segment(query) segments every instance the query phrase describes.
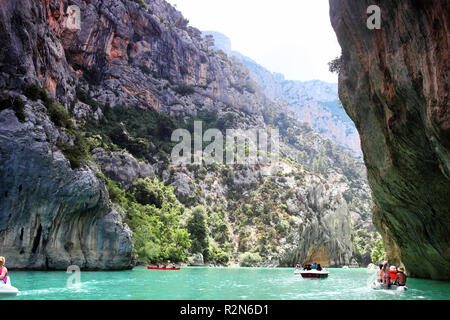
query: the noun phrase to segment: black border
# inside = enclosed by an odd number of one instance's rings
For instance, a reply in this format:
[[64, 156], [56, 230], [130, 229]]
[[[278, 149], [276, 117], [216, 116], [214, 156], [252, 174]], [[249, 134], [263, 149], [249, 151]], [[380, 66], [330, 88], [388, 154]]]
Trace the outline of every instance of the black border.
[[[409, 300], [397, 301], [393, 300], [299, 300], [168, 300], [53, 300], [2, 300], [0, 304], [2, 308], [2, 316], [10, 315], [15, 319], [23, 317], [31, 313], [39, 318], [43, 317], [48, 318], [63, 319], [76, 317], [104, 319], [110, 317], [115, 319], [119, 317], [146, 319], [262, 319], [281, 319], [281, 315], [293, 319], [299, 319], [307, 317], [311, 319], [320, 319], [326, 315], [327, 319], [342, 318], [352, 319], [372, 317], [394, 317], [419, 316], [419, 312], [431, 312], [436, 315], [440, 311], [447, 313], [450, 305], [448, 300], [429, 300], [425, 301]], [[224, 314], [224, 305], [236, 305], [240, 306], [257, 305], [268, 306], [268, 314], [249, 315], [241, 314]], [[221, 312], [215, 311], [213, 316], [201, 315], [180, 315], [181, 308], [188, 305], [198, 307], [213, 307]]]

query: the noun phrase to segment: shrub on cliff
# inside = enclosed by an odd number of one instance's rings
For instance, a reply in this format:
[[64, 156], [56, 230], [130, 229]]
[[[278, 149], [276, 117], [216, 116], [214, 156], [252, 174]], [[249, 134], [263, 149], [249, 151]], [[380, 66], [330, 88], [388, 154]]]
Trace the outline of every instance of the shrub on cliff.
[[133, 185], [132, 191], [136, 199], [140, 204], [145, 205], [154, 205], [158, 208], [162, 208], [161, 207], [164, 201], [164, 195], [166, 187], [163, 185], [161, 186], [156, 183], [156, 180], [153, 181], [148, 178], [143, 179], [138, 179]]
[[41, 88], [34, 84], [27, 87], [23, 90], [24, 95], [28, 98], [36, 102], [39, 98], [44, 104], [50, 101], [49, 100], [49, 99], [45, 89]]
[[186, 84], [180, 84], [173, 90], [178, 94], [184, 96], [190, 95], [196, 92], [193, 86]]
[[72, 119], [67, 111], [60, 103], [53, 101], [49, 102], [51, 103], [46, 104], [47, 110], [49, 114], [50, 118], [54, 124], [60, 127], [64, 127], [69, 129], [74, 128], [73, 120]]
[[81, 88], [77, 86], [76, 89], [76, 94], [78, 99], [82, 102], [92, 107], [94, 112], [98, 110], [97, 109], [102, 107], [102, 104], [100, 103], [96, 100], [89, 94]]
[[62, 142], [58, 140], [56, 143], [57, 147], [62, 151], [67, 160], [69, 160], [72, 169], [80, 168], [83, 162], [88, 155], [88, 148], [84, 139], [79, 132], [75, 132], [75, 137], [73, 145], [61, 143]]
[[44, 89], [39, 87], [35, 85], [31, 85], [24, 89], [23, 92], [25, 96], [34, 101], [41, 100], [47, 109], [50, 118], [54, 124], [60, 127], [64, 127], [70, 129], [74, 128], [73, 120], [72, 120], [70, 115], [67, 111], [59, 102], [55, 101], [48, 97], [47, 93]]
[[240, 255], [239, 261], [241, 266], [246, 267], [250, 267], [257, 266], [261, 263], [262, 259], [258, 252], [257, 253], [245, 252]]
[[101, 172], [97, 172], [97, 176], [102, 178], [105, 182], [109, 197], [111, 201], [118, 204], [122, 204], [126, 203], [126, 195], [125, 191], [120, 188], [117, 184], [117, 183], [112, 180], [108, 178]]
[[337, 73], [339, 74], [341, 70], [342, 66], [342, 57], [337, 57], [328, 63], [329, 67], [329, 71], [332, 73]]
[[20, 122], [24, 122], [25, 120], [25, 115], [26, 117], [24, 110], [25, 104], [22, 99], [19, 98], [21, 97], [9, 97], [5, 99], [0, 99], [0, 111], [5, 109], [8, 108], [12, 108], [15, 113], [16, 116]]

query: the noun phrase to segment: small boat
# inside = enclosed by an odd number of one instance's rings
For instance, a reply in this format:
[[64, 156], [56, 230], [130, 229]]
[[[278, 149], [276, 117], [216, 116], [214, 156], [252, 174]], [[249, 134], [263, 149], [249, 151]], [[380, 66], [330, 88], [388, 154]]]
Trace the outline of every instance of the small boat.
[[5, 283], [4, 285], [3, 281], [0, 282], [0, 298], [5, 298], [14, 297], [18, 294], [19, 290], [11, 285], [10, 277], [8, 276], [6, 285]]
[[299, 271], [295, 270], [294, 272], [295, 274], [299, 274], [304, 278], [324, 278], [328, 277], [329, 272], [327, 270], [323, 269], [320, 271], [315, 270], [317, 269], [314, 269], [310, 270], [303, 270]]
[[381, 283], [377, 281], [375, 281], [370, 284], [371, 288], [377, 290], [392, 290], [405, 291], [409, 289], [405, 286], [392, 285], [388, 285]]
[[167, 268], [155, 267], [147, 266], [147, 269], [152, 270], [180, 270], [180, 267], [172, 268]]

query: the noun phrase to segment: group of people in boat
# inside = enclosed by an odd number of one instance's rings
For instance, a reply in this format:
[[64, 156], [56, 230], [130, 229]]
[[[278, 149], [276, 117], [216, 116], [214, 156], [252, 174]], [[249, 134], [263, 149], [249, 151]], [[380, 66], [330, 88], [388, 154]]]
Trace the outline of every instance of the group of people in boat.
[[383, 264], [379, 264], [379, 269], [377, 272], [377, 281], [386, 285], [391, 286], [389, 285], [405, 286], [406, 284], [407, 277], [403, 268], [398, 268], [398, 269], [393, 265], [389, 266], [388, 262], [384, 260]]
[[171, 269], [172, 267], [172, 269], [176, 268], [176, 264], [175, 263], [171, 263], [170, 261], [170, 259], [166, 265], [166, 263], [162, 263], [161, 266], [158, 262], [156, 265], [157, 268], [165, 268], [163, 269], [167, 268]]
[[300, 263], [299, 262], [296, 266], [296, 269], [303, 271], [308, 271], [313, 270], [322, 271], [323, 269], [320, 264], [316, 263], [310, 264], [306, 264], [302, 267]]

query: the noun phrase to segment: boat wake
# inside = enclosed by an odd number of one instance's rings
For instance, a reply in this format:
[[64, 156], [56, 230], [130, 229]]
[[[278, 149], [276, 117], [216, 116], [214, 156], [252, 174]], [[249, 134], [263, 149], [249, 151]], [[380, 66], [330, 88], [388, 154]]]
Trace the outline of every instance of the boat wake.
[[38, 289], [19, 291], [18, 296], [39, 295], [49, 295], [53, 294], [72, 293], [76, 294], [81, 293], [87, 293], [90, 291], [84, 288], [83, 289], [83, 284], [77, 284], [79, 285], [75, 285], [72, 287], [66, 287], [39, 289]]
[[47, 289], [40, 289], [30, 290], [20, 291], [17, 296], [26, 296], [43, 295], [56, 294], [66, 292], [70, 289], [64, 288], [49, 288]]

